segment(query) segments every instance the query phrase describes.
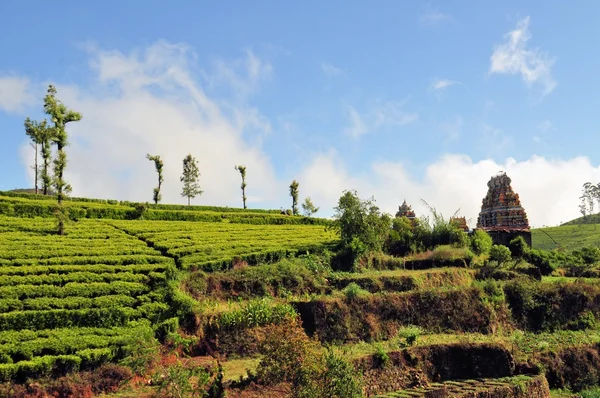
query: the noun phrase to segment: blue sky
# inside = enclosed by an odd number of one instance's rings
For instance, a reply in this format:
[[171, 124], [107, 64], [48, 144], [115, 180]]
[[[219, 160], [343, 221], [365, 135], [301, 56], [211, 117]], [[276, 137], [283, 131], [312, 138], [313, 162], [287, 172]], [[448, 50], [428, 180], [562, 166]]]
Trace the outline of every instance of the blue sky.
[[357, 189], [362, 197], [374, 196], [385, 211], [393, 212], [405, 197], [419, 210], [420, 198], [449, 215], [458, 209], [475, 223], [488, 178], [500, 170], [507, 170], [534, 225], [551, 225], [576, 217], [580, 187], [585, 181], [599, 182], [598, 126], [596, 93], [600, 91], [600, 54], [594, 49], [600, 26], [596, 23], [600, 2], [579, 2], [577, 7], [559, 1], [493, 2], [304, 1], [296, 4], [274, 1], [209, 3], [192, 1], [156, 2], [78, 2], [0, 1], [0, 37], [0, 131], [2, 135], [0, 190], [32, 185], [30, 153], [22, 126], [24, 117], [42, 118], [42, 99], [48, 83], [56, 84], [66, 105], [83, 113], [84, 119], [71, 127], [70, 176], [75, 195], [150, 200], [155, 177], [152, 165], [143, 157], [148, 152], [162, 155], [166, 162], [165, 202], [181, 203], [179, 180], [181, 159], [190, 151], [200, 162], [204, 194], [194, 203], [238, 205], [238, 178], [233, 165], [247, 163], [250, 207], [290, 208], [287, 187], [294, 177], [300, 181], [301, 198], [310, 195], [327, 216], [344, 189]]

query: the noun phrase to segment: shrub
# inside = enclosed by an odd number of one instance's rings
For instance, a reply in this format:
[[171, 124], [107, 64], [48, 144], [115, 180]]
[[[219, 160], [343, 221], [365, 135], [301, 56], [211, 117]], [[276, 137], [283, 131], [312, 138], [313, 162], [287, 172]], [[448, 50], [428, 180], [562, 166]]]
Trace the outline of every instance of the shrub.
[[361, 288], [357, 283], [353, 282], [352, 282], [346, 286], [347, 287], [343, 289], [343, 292], [347, 300], [352, 301], [358, 298], [363, 297], [369, 294], [370, 293], [366, 290]]
[[321, 346], [316, 340], [312, 340], [305, 334], [303, 329], [297, 323], [290, 325], [278, 325], [269, 329], [261, 345], [260, 351], [263, 355], [256, 370], [256, 377], [259, 383], [267, 385], [274, 385], [283, 382], [290, 382], [298, 384], [302, 376], [302, 372], [308, 368], [316, 366]]
[[205, 396], [206, 387], [210, 381], [210, 374], [206, 369], [199, 367], [185, 367], [179, 361], [175, 365], [171, 365], [167, 367], [162, 367], [157, 371], [152, 379], [152, 383], [158, 386], [156, 397], [174, 398], [201, 397]]
[[355, 370], [354, 366], [350, 363], [340, 354], [336, 354], [332, 347], [328, 347], [324, 354], [320, 358], [320, 366], [311, 369], [303, 374], [304, 377], [300, 379], [301, 383], [294, 385], [294, 391], [293, 396], [297, 398], [315, 398], [320, 397], [347, 398], [358, 398], [363, 396], [359, 373]]
[[391, 220], [386, 214], [382, 215], [379, 209], [375, 204], [374, 199], [364, 200], [360, 199], [356, 191], [345, 191], [343, 195], [339, 198], [338, 204], [335, 208], [335, 215], [334, 228], [339, 231], [343, 246], [352, 246], [353, 253], [358, 247], [358, 243], [362, 244], [361, 250], [368, 251], [381, 251], [387, 239], [390, 232]]
[[490, 235], [484, 230], [480, 229], [476, 229], [471, 237], [471, 248], [476, 255], [482, 255], [489, 254], [490, 250], [493, 245], [493, 241]]
[[146, 331], [144, 330], [130, 346], [126, 347], [129, 355], [119, 363], [130, 368], [135, 373], [139, 375], [144, 375], [156, 362], [159, 356], [160, 346], [158, 342], [151, 331]]
[[382, 368], [386, 367], [390, 360], [390, 358], [388, 354], [383, 348], [381, 345], [377, 345], [376, 348], [375, 352], [373, 356], [376, 363], [380, 368]]
[[499, 267], [501, 267], [503, 263], [508, 262], [511, 258], [511, 254], [510, 249], [503, 245], [494, 245], [490, 250], [489, 260], [496, 262]]
[[523, 259], [529, 251], [529, 247], [522, 236], [518, 236], [511, 240], [508, 247], [511, 253], [512, 258], [519, 260]]
[[539, 269], [541, 274], [545, 276], [549, 275], [553, 272], [557, 265], [556, 263], [552, 261], [549, 253], [545, 251], [541, 250], [532, 249], [526, 254], [525, 259], [530, 263], [535, 266]]
[[587, 246], [589, 247], [584, 247], [578, 250], [573, 252], [575, 256], [580, 258], [584, 263], [588, 265], [592, 265], [600, 261], [600, 248], [593, 246]]
[[417, 326], [406, 326], [408, 327], [403, 327], [399, 329], [397, 333], [397, 337], [404, 339], [404, 342], [400, 342], [401, 346], [412, 346], [416, 344], [418, 338], [423, 332], [421, 328]]

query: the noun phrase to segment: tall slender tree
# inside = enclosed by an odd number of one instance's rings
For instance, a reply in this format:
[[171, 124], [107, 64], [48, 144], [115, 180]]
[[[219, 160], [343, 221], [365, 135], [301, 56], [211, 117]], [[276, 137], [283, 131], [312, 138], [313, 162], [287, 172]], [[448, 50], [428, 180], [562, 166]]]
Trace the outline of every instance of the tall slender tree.
[[153, 200], [155, 204], [158, 204], [161, 199], [161, 195], [160, 192], [163, 181], [163, 173], [162, 173], [164, 165], [159, 155], [153, 156], [147, 153], [147, 159], [154, 162], [156, 170], [158, 175], [158, 185], [153, 191]]
[[68, 193], [71, 191], [71, 187], [64, 179], [64, 173], [67, 163], [67, 157], [64, 149], [68, 144], [68, 136], [66, 130], [66, 125], [71, 122], [75, 122], [82, 119], [82, 115], [67, 108], [61, 101], [56, 98], [57, 91], [54, 85], [49, 85], [47, 93], [44, 99], [44, 110], [53, 124], [51, 137], [51, 141], [56, 147], [56, 157], [53, 162], [54, 168], [54, 175], [52, 179], [52, 186], [56, 192], [58, 203], [58, 210], [57, 214], [58, 222], [58, 233], [63, 236], [65, 222], [68, 217], [68, 211], [63, 205], [63, 201]]
[[183, 184], [182, 194], [181, 192], [182, 197], [187, 197], [188, 201], [188, 206], [190, 205], [190, 201], [198, 195], [200, 195], [203, 193], [198, 182], [200, 174], [198, 167], [198, 163], [194, 157], [189, 153], [183, 160], [183, 172], [180, 180]]
[[38, 194], [39, 188], [39, 175], [40, 169], [38, 165], [39, 153], [39, 147], [43, 144], [47, 129], [47, 123], [45, 119], [41, 122], [32, 121], [28, 116], [24, 122], [25, 131], [27, 136], [32, 140], [31, 144], [35, 151], [34, 156], [34, 164], [32, 167], [34, 173], [35, 193]]
[[41, 153], [43, 161], [40, 172], [41, 172], [42, 190], [44, 195], [48, 195], [50, 188], [52, 184], [52, 177], [49, 168], [52, 160], [51, 157], [51, 138], [54, 133], [54, 129], [52, 127], [48, 127], [41, 131]]
[[295, 180], [293, 180], [289, 187], [290, 191], [290, 195], [292, 198], [292, 211], [293, 215], [297, 215], [298, 213], [298, 201], [299, 187], [299, 183]]
[[243, 204], [243, 208], [245, 209], [247, 208], [246, 203], [247, 198], [245, 192], [246, 186], [246, 179], [245, 181], [246, 175], [246, 166], [245, 166], [237, 165], [239, 166], [235, 166], [235, 169], [239, 171], [242, 179], [241, 187], [242, 193]]
[[304, 214], [308, 217], [312, 216], [314, 214], [319, 211], [319, 207], [316, 207], [312, 201], [310, 197], [306, 197], [304, 202], [302, 205], [303, 211], [304, 209]]

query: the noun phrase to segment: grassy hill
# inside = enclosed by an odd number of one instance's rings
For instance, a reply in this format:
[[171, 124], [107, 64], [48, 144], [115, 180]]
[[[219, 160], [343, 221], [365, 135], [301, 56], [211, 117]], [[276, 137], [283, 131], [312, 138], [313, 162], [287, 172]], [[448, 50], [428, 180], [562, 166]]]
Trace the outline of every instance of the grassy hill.
[[589, 215], [588, 215], [584, 217], [580, 217], [567, 222], [562, 224], [563, 226], [565, 225], [569, 225], [590, 224], [600, 224], [600, 213]]
[[559, 248], [570, 249], [577, 249], [586, 246], [596, 246], [600, 247], [600, 224], [569, 224], [556, 227], [538, 228], [532, 230], [532, 243], [534, 248], [548, 250]]

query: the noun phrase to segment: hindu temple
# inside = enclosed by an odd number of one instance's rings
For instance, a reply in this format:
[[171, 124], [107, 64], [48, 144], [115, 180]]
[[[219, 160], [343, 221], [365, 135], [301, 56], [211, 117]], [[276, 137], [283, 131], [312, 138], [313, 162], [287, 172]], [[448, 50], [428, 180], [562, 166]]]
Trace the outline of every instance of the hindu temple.
[[465, 217], [451, 217], [450, 220], [450, 224], [454, 225], [461, 230], [465, 232], [469, 232], [469, 228]]
[[396, 214], [396, 217], [406, 217], [410, 220], [416, 219], [416, 216], [414, 211], [413, 211], [411, 206], [407, 204], [406, 200], [404, 200], [402, 204], [402, 205], [399, 206], [398, 211]]
[[522, 236], [531, 247], [531, 234], [527, 215], [520, 202], [519, 195], [513, 191], [511, 184], [511, 180], [504, 171], [500, 173], [490, 179], [487, 185], [488, 189], [487, 195], [483, 198], [481, 210], [477, 223], [477, 228], [482, 229], [488, 232], [492, 238], [495, 244], [507, 245], [513, 239], [518, 236]]

